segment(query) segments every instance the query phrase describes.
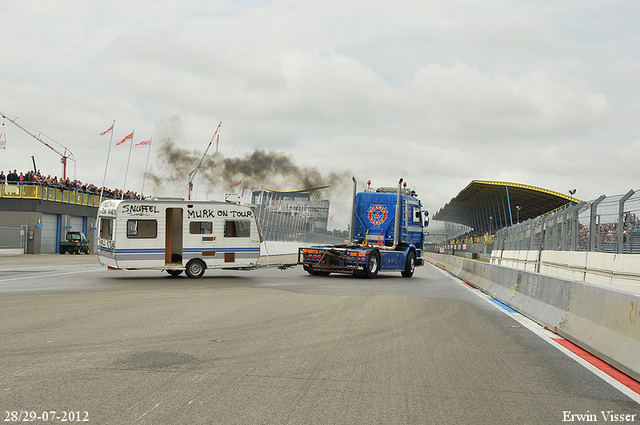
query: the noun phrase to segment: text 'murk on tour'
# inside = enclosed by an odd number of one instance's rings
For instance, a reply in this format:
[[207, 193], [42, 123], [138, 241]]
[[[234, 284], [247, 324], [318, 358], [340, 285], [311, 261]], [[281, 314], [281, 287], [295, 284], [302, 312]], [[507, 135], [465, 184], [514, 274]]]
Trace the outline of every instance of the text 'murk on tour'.
[[205, 218], [221, 217], [244, 218], [252, 217], [252, 210], [239, 211], [233, 210], [216, 210], [206, 209], [198, 211], [188, 210], [188, 219], [196, 218], [200, 219]]

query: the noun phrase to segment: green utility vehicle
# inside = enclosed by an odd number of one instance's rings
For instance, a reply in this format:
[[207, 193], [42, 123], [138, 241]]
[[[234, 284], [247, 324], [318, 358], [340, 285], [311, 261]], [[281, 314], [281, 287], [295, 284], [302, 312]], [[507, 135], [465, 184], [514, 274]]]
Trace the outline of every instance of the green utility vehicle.
[[60, 254], [64, 254], [68, 252], [71, 254], [77, 254], [82, 253], [89, 254], [90, 251], [89, 246], [89, 242], [84, 233], [82, 232], [72, 231], [67, 233], [66, 240], [59, 243], [59, 250]]

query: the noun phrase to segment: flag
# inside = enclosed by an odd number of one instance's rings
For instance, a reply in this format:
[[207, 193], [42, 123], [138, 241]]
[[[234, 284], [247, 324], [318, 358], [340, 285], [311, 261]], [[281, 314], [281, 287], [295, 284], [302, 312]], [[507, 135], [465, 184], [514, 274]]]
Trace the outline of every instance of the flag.
[[7, 143], [6, 138], [6, 134], [4, 134], [0, 133], [0, 150], [6, 150], [6, 145]]
[[123, 138], [120, 142], [116, 143], [116, 146], [123, 144], [126, 141], [133, 138], [133, 132], [131, 132]]
[[230, 188], [233, 188], [241, 184], [243, 182], [241, 181], [238, 182], [230, 186]]
[[144, 141], [137, 142], [139, 143], [134, 144], [134, 147], [138, 148], [139, 147], [150, 147], [151, 143], [151, 139]]
[[113, 125], [109, 127], [109, 128], [104, 131], [98, 134], [100, 135], [101, 135], [101, 136], [112, 132], [114, 127], [114, 124], [111, 124]]
[[217, 135], [216, 146], [216, 152], [218, 152], [219, 138], [219, 134]]

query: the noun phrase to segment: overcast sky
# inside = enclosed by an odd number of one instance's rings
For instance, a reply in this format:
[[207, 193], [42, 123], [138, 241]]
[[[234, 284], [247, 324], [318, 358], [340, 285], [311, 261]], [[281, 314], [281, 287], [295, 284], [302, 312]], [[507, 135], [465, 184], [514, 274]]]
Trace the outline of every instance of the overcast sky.
[[[197, 156], [205, 150], [221, 120], [219, 157], [242, 159], [258, 150], [280, 154], [304, 172], [316, 169], [322, 177], [338, 176], [344, 188], [332, 194], [334, 227], [346, 228], [351, 175], [363, 185], [370, 178], [375, 186], [394, 186], [401, 176], [416, 189], [427, 209], [434, 213], [473, 180], [497, 180], [531, 185], [564, 193], [576, 187], [578, 199], [588, 200], [638, 189], [640, 134], [640, 1], [511, 1], [489, 0], [413, 1], [210, 1], [147, 1], [25, 0], [3, 3], [0, 18], [0, 111], [55, 139], [72, 151], [77, 163], [67, 172], [81, 181], [102, 184], [110, 135], [98, 136], [115, 121], [114, 144], [134, 129], [134, 143], [153, 137], [149, 171], [159, 178], [177, 175], [165, 157], [158, 156], [162, 142]], [[0, 155], [0, 169], [32, 169], [31, 155], [44, 174], [62, 175], [59, 156], [4, 119], [7, 148]], [[130, 145], [112, 147], [106, 181], [107, 187], [122, 188]], [[134, 148], [127, 176], [127, 189], [140, 192], [147, 150]], [[173, 182], [145, 183], [146, 194], [184, 196], [188, 174]], [[198, 181], [198, 198], [221, 199], [228, 182], [243, 176], [230, 176], [215, 188]], [[285, 175], [263, 184], [281, 189], [297, 189], [297, 182]], [[246, 178], [255, 190], [260, 183]]]

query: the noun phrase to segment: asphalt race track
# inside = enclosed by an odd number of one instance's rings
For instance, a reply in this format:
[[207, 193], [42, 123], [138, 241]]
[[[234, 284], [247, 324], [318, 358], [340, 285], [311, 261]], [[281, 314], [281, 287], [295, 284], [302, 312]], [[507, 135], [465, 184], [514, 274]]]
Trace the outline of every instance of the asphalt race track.
[[624, 393], [564, 353], [558, 347], [473, 290], [430, 264], [417, 269], [413, 279], [402, 278], [399, 273], [381, 274], [374, 281], [338, 275], [311, 277], [298, 267], [283, 271], [273, 268], [250, 271], [207, 271], [202, 279], [172, 278], [160, 271], [121, 271], [104, 269], [95, 256], [45, 255], [0, 257], [0, 401], [4, 423], [14, 422], [11, 412], [35, 412], [33, 423], [42, 423], [46, 411], [49, 423], [63, 423], [63, 417], [95, 424], [548, 424], [579, 423], [605, 422], [603, 412], [610, 412], [626, 419], [615, 423], [640, 423], [639, 400]]

